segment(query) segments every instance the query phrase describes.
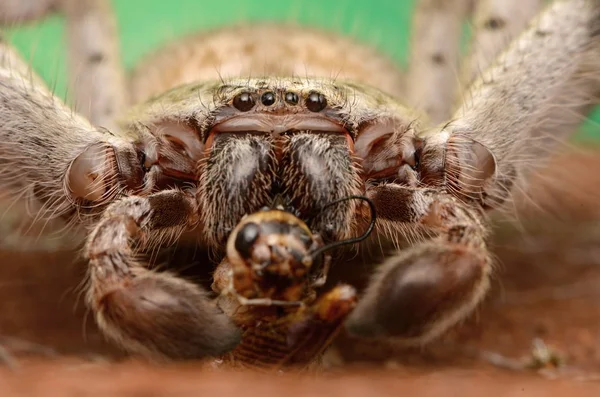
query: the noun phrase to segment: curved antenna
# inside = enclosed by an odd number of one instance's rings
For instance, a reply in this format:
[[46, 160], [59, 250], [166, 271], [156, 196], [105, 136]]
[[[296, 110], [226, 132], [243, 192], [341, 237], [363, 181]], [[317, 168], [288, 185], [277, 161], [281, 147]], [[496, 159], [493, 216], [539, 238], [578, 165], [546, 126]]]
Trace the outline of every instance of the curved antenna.
[[323, 246], [310, 253], [314, 261], [318, 256], [326, 251], [340, 246], [352, 244], [363, 241], [370, 235], [374, 228], [376, 220], [376, 209], [374, 203], [368, 198], [364, 196], [348, 196], [329, 203], [322, 207], [316, 215], [310, 218], [312, 220], [316, 216], [322, 213], [326, 208], [344, 201], [355, 199], [365, 201], [369, 205], [371, 213], [371, 220], [367, 229], [362, 235], [353, 238], [337, 241]]

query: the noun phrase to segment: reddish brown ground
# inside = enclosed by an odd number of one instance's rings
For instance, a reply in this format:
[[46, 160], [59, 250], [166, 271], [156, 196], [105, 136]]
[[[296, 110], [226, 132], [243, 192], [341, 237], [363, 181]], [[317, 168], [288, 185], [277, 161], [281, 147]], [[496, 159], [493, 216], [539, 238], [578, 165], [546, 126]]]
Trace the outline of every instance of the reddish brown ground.
[[[537, 182], [535, 192], [536, 202], [544, 204], [542, 213], [531, 206], [521, 211], [521, 224], [528, 229], [526, 235], [507, 225], [500, 228], [494, 241], [494, 251], [501, 263], [490, 295], [477, 314], [442, 340], [424, 349], [406, 350], [354, 341], [341, 335], [335, 350], [328, 358], [329, 368], [318, 374], [261, 374], [215, 370], [199, 363], [165, 366], [151, 365], [123, 357], [103, 341], [90, 318], [84, 323], [85, 311], [78, 294], [84, 268], [69, 251], [44, 255], [28, 252], [0, 251], [0, 334], [52, 348], [56, 355], [37, 347], [28, 355], [29, 346], [8, 338], [1, 341], [16, 360], [17, 368], [0, 367], [0, 396], [66, 396], [70, 395], [129, 396], [186, 395], [255, 396], [335, 395], [354, 396], [451, 394], [462, 396], [500, 395], [504, 396], [581, 395], [600, 395], [600, 182], [600, 154], [587, 155], [580, 154], [557, 160], [545, 175], [568, 182], [559, 193], [556, 187]], [[547, 363], [544, 368], [528, 369], [521, 364], [532, 359], [532, 342], [537, 339], [544, 342], [561, 364], [557, 367]], [[560, 215], [557, 220], [548, 221], [548, 214]]]

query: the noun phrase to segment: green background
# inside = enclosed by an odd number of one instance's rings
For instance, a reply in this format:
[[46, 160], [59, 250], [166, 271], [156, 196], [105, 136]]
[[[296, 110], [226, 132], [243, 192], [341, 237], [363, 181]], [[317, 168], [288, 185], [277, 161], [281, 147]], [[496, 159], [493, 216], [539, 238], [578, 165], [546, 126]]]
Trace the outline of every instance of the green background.
[[[122, 57], [127, 67], [134, 65], [142, 56], [166, 41], [196, 30], [219, 26], [236, 21], [264, 21], [268, 20], [291, 21], [321, 27], [351, 35], [373, 45], [386, 52], [401, 64], [406, 64], [411, 18], [414, 5], [413, 0], [240, 0], [113, 0], [119, 26]], [[64, 97], [68, 95], [66, 91], [65, 64], [66, 56], [63, 46], [63, 31], [61, 17], [53, 16], [41, 22], [9, 31], [9, 38], [33, 65], [35, 70], [54, 88], [56, 93]], [[596, 110], [590, 120], [585, 122], [576, 138], [600, 140], [600, 130], [598, 126], [600, 112]]]

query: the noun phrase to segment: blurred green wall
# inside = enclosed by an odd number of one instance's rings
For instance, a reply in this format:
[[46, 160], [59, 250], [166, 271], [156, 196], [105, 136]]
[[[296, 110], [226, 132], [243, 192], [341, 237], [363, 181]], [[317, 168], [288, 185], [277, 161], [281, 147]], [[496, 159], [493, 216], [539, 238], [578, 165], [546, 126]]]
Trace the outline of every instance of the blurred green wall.
[[[213, 27], [240, 20], [288, 20], [323, 27], [355, 36], [376, 46], [404, 64], [406, 59], [414, 0], [228, 0], [224, 1], [206, 0], [113, 0], [118, 19], [123, 60], [129, 68], [144, 54], [155, 48], [161, 43], [198, 29]], [[55, 90], [58, 95], [66, 96], [65, 55], [61, 40], [63, 32], [60, 18], [55, 16], [41, 23], [9, 31], [9, 37], [33, 64], [35, 69]], [[582, 139], [592, 138], [600, 140], [600, 113], [598, 110], [583, 126], [577, 138]]]

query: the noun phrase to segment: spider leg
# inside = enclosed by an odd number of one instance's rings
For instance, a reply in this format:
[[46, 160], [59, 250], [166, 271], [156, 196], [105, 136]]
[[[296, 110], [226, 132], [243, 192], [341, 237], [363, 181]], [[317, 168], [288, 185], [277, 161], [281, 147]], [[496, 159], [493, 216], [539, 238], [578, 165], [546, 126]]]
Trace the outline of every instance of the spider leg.
[[38, 19], [55, 10], [58, 4], [58, 0], [2, 0], [0, 3], [0, 23], [5, 24], [22, 23]]
[[124, 185], [136, 188], [139, 184], [141, 169], [136, 151], [132, 143], [105, 130], [93, 127], [87, 120], [71, 110], [58, 98], [53, 95], [38, 76], [32, 73], [28, 65], [9, 44], [0, 38], [0, 198], [12, 206], [24, 205], [34, 219], [47, 221], [51, 219], [61, 218], [73, 224], [81, 220], [82, 212], [92, 215], [100, 212], [105, 204], [124, 191]]
[[347, 323], [348, 330], [357, 336], [382, 338], [391, 336], [412, 343], [424, 343], [436, 337], [470, 313], [484, 295], [488, 287], [491, 270], [491, 260], [485, 242], [487, 234], [483, 212], [475, 207], [465, 204], [448, 194], [431, 189], [411, 188], [394, 184], [372, 187], [366, 192], [377, 208], [378, 222], [414, 227], [418, 225], [435, 232], [437, 236], [414, 247], [391, 257], [378, 269]]
[[[436, 133], [425, 138], [429, 143], [422, 156], [423, 174], [432, 174], [432, 168], [443, 168], [447, 186], [457, 194], [480, 200], [489, 208], [497, 208], [515, 191], [514, 186], [545, 163], [550, 154], [574, 132], [592, 106], [598, 102], [600, 75], [600, 4], [594, 1], [580, 0], [558, 0], [545, 10], [526, 31], [522, 33], [472, 85], [464, 103], [455, 113], [452, 119]], [[445, 147], [444, 164], [439, 163], [440, 154], [439, 149]], [[472, 172], [484, 170], [483, 175], [475, 176]], [[472, 193], [482, 193], [478, 199]]]
[[199, 286], [168, 273], [159, 273], [148, 269], [136, 258], [132, 241], [142, 243], [159, 234], [159, 238], [174, 237], [194, 225], [197, 215], [195, 202], [192, 196], [181, 191], [164, 191], [145, 197], [130, 197], [114, 203], [108, 207], [103, 217], [88, 239], [85, 254], [89, 261], [89, 276], [88, 303], [95, 313], [98, 324], [107, 336], [130, 351], [159, 359], [191, 359], [218, 355], [230, 350], [239, 342], [240, 333], [230, 319], [208, 300], [207, 295]]
[[128, 104], [124, 73], [119, 55], [118, 36], [116, 21], [109, 1], [103, 0], [29, 0], [25, 1], [15, 0], [0, 1], [0, 22], [5, 24], [22, 22], [40, 18], [53, 11], [63, 12], [65, 19], [69, 73], [69, 91], [72, 96], [70, 100], [76, 110], [87, 118], [93, 125], [103, 127], [113, 131], [118, 131], [116, 119]]
[[450, 114], [458, 81], [457, 72], [459, 65], [460, 43], [463, 19], [468, 10], [468, 0], [417, 0], [413, 22], [407, 81], [407, 100], [417, 109], [422, 110], [429, 115], [432, 124], [437, 124], [447, 119]]
[[543, 0], [475, 0], [472, 25], [473, 31], [469, 46], [469, 52], [462, 66], [462, 83], [470, 83], [491, 64], [496, 57], [519, 33], [523, 31], [531, 20], [539, 11], [542, 5]]
[[124, 72], [119, 54], [118, 35], [116, 21], [111, 8], [110, 2], [103, 0], [63, 0], [64, 11], [66, 18], [66, 27], [69, 62], [70, 89], [73, 94], [73, 102], [77, 110], [88, 118], [93, 125], [100, 126], [116, 132], [118, 128], [116, 119], [128, 104]]

